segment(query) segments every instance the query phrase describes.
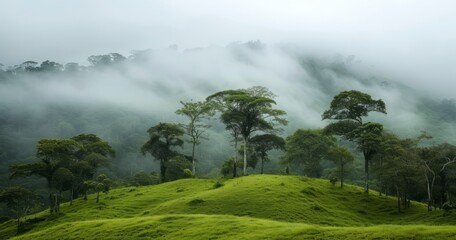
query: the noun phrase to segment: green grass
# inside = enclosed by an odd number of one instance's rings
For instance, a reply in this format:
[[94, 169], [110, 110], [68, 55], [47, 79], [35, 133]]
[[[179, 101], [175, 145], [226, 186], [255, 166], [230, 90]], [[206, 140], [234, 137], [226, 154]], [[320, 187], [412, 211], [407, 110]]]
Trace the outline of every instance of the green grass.
[[[411, 208], [402, 213], [396, 212], [396, 198], [380, 197], [374, 190], [369, 194], [364, 194], [362, 188], [346, 185], [343, 190], [336, 186], [332, 186], [329, 181], [295, 176], [253, 175], [225, 181], [223, 186], [214, 189], [215, 180], [199, 179], [187, 179], [149, 187], [134, 187], [114, 189], [109, 194], [101, 196], [100, 203], [96, 204], [92, 194], [87, 201], [78, 199], [73, 205], [63, 204], [61, 208], [62, 214], [51, 219], [47, 211], [30, 216], [29, 219], [46, 219], [34, 224], [30, 231], [18, 237], [18, 239], [36, 239], [119, 238], [210, 239], [218, 238], [233, 239], [237, 238], [248, 239], [300, 239], [304, 238], [317, 239], [446, 239], [456, 238], [456, 215], [450, 214], [444, 217], [441, 211], [428, 212], [424, 204], [413, 202]], [[10, 221], [0, 225], [0, 237], [7, 238], [14, 235], [14, 222]]]

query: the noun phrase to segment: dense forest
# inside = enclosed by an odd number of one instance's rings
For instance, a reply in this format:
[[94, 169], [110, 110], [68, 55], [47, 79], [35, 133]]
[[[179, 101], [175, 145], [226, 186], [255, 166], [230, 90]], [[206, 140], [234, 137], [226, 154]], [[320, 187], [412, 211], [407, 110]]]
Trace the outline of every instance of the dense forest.
[[117, 53], [88, 56], [88, 64], [26, 61], [16, 66], [1, 66], [0, 75], [0, 188], [2, 222], [15, 217], [19, 222], [26, 214], [49, 208], [52, 213], [59, 213], [60, 204], [95, 193], [109, 192], [113, 187], [153, 185], [185, 178], [235, 178], [251, 174], [299, 175], [324, 179], [343, 188], [345, 183], [363, 186], [365, 193], [374, 188], [381, 195], [397, 197], [397, 211], [401, 212], [410, 207], [410, 200], [426, 203], [429, 211], [448, 212], [456, 206], [456, 101], [426, 95], [413, 88], [383, 77], [366, 74], [354, 60], [354, 56], [325, 59], [299, 52], [289, 46], [268, 47], [258, 41], [232, 44], [225, 47], [179, 51], [176, 46], [161, 50], [136, 51], [127, 57]]

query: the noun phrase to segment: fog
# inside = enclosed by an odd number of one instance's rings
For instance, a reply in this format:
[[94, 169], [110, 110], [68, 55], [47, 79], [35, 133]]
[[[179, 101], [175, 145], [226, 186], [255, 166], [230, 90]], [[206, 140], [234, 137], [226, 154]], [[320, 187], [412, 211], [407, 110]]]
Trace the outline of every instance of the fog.
[[[456, 134], [453, 122], [440, 120], [441, 116], [431, 111], [435, 102], [453, 98], [456, 87], [454, 64], [456, 57], [456, 15], [452, 12], [456, 5], [453, 1], [430, 2], [426, 1], [277, 1], [214, 1], [204, 0], [190, 1], [69, 1], [47, 0], [40, 1], [6, 0], [0, 12], [0, 62], [5, 70], [28, 60], [39, 62], [50, 60], [63, 64], [73, 62], [88, 66], [87, 58], [92, 55], [119, 53], [129, 58], [124, 62], [113, 66], [74, 73], [63, 72], [19, 75], [12, 80], [0, 82], [0, 105], [3, 122], [22, 120], [15, 130], [5, 124], [3, 129], [0, 150], [27, 143], [27, 153], [33, 154], [34, 143], [40, 138], [69, 137], [82, 132], [94, 132], [118, 146], [133, 142], [125, 159], [136, 158], [138, 146], [147, 138], [146, 129], [159, 121], [184, 122], [174, 113], [180, 106], [179, 101], [202, 100], [209, 95], [221, 90], [265, 86], [277, 95], [277, 107], [286, 110], [290, 124], [285, 129], [284, 136], [299, 128], [323, 127], [327, 122], [321, 121], [321, 114], [328, 107], [332, 97], [340, 91], [354, 89], [366, 92], [385, 101], [388, 115], [374, 114], [368, 118], [385, 124], [386, 128], [405, 137], [414, 137], [424, 130], [438, 136], [436, 141], [454, 141]], [[207, 132], [214, 141], [203, 143], [199, 157], [221, 162], [226, 153], [213, 154], [209, 151], [229, 144], [230, 137], [214, 119], [214, 128]], [[126, 112], [102, 113], [103, 117], [93, 117], [105, 109], [114, 109]], [[16, 117], [9, 121], [5, 112]], [[8, 158], [1, 152], [0, 160]], [[18, 135], [27, 139], [18, 141]], [[57, 105], [61, 108], [48, 111]], [[59, 115], [66, 108], [71, 109]]]
[[118, 52], [128, 56], [129, 51], [153, 48], [159, 49], [176, 43], [181, 49], [214, 46], [224, 46], [230, 43], [240, 41], [260, 40], [266, 44], [289, 43], [298, 44], [313, 52], [338, 53], [345, 55], [355, 55], [368, 66], [383, 73], [387, 76], [411, 84], [418, 84], [422, 87], [451, 97], [456, 75], [453, 66], [456, 56], [456, 17], [453, 13], [456, 3], [443, 0], [437, 3], [429, 1], [357, 1], [353, 0], [341, 1], [298, 1], [294, 0], [278, 1], [211, 1], [207, 0], [187, 1], [92, 1], [68, 1], [48, 0], [42, 1], [8, 0], [3, 2], [0, 17], [0, 27], [2, 34], [0, 41], [0, 63], [7, 65], [18, 64], [27, 60], [43, 61], [49, 59], [60, 62], [74, 61], [84, 63], [88, 55]]

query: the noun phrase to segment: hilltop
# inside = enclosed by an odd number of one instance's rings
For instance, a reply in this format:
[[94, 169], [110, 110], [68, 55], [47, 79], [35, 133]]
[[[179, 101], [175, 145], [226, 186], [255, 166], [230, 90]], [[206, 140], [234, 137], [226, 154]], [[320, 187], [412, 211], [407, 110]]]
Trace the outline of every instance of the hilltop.
[[[456, 216], [451, 214], [443, 216], [441, 211], [428, 212], [424, 204], [412, 202], [411, 207], [400, 214], [396, 208], [396, 198], [380, 196], [374, 191], [365, 195], [360, 187], [348, 185], [343, 189], [332, 185], [326, 180], [294, 176], [262, 175], [252, 175], [224, 181], [211, 179], [185, 179], [158, 185], [145, 187], [130, 187], [114, 189], [107, 194], [101, 196], [100, 203], [96, 204], [94, 195], [90, 195], [88, 202], [78, 198], [71, 207], [68, 203], [62, 205], [60, 217], [50, 216], [47, 210], [28, 217], [29, 222], [34, 222], [31, 230], [15, 239], [45, 239], [54, 238], [63, 239], [86, 238], [126, 238], [201, 239], [226, 238], [262, 239], [267, 238], [276, 239], [291, 238], [338, 239], [342, 238], [359, 239], [399, 239], [404, 238], [449, 239], [456, 234], [456, 227], [450, 225], [456, 224]], [[0, 236], [7, 238], [14, 234], [15, 222], [10, 221], [0, 225]]]

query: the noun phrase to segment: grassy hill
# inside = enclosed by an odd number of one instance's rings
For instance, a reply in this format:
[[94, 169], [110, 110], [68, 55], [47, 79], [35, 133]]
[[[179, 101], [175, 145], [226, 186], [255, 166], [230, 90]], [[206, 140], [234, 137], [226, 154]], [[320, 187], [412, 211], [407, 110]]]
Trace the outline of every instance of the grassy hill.
[[[315, 179], [293, 176], [253, 175], [248, 177], [226, 180], [221, 187], [214, 187], [217, 180], [199, 179], [187, 179], [149, 187], [134, 187], [114, 189], [108, 195], [102, 195], [100, 203], [96, 204], [93, 196], [89, 196], [89, 201], [77, 200], [72, 206], [65, 204], [61, 207], [62, 215], [53, 218], [45, 211], [29, 217], [34, 224], [31, 230], [15, 239], [43, 239], [130, 238], [197, 239], [231, 238], [254, 239], [309, 239], [447, 239], [456, 238], [456, 215], [452, 214], [445, 216], [439, 211], [428, 213], [424, 204], [413, 202], [411, 208], [402, 213], [396, 212], [396, 198], [380, 197], [375, 191], [365, 195], [361, 188], [348, 185], [343, 189], [332, 185], [326, 180]], [[14, 222], [10, 221], [0, 225], [0, 236], [7, 238], [14, 234]]]

